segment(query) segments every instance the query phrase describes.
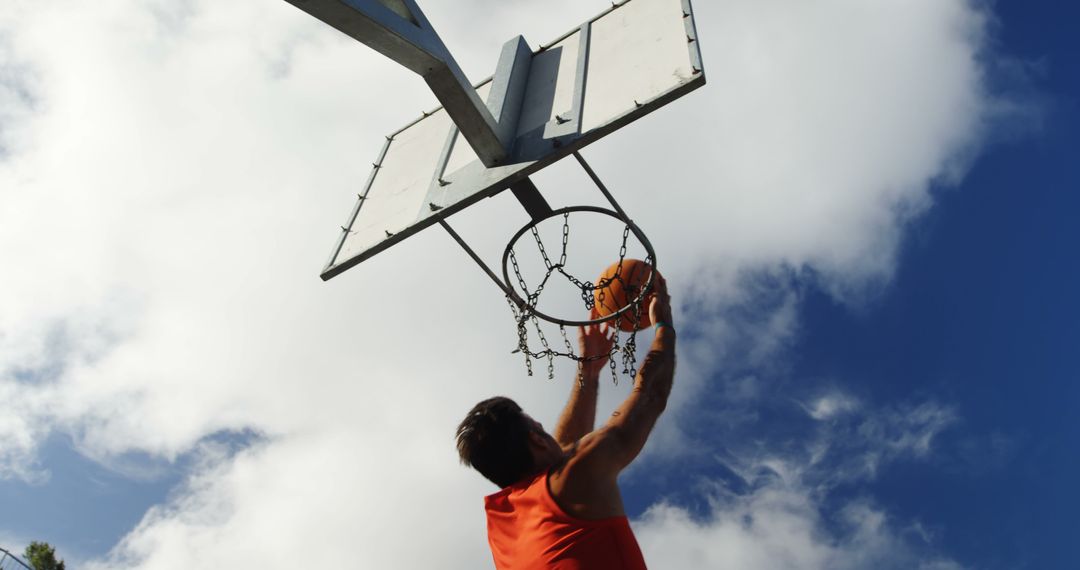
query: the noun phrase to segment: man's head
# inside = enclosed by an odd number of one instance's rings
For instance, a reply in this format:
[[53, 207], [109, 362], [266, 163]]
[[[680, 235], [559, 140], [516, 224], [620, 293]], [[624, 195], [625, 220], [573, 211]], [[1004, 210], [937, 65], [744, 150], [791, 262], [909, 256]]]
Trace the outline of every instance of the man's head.
[[458, 427], [456, 436], [458, 452], [462, 462], [475, 468], [483, 475], [501, 488], [511, 485], [530, 475], [555, 464], [563, 453], [554, 438], [545, 432], [541, 424], [525, 414], [517, 403], [506, 397], [496, 397], [477, 403]]

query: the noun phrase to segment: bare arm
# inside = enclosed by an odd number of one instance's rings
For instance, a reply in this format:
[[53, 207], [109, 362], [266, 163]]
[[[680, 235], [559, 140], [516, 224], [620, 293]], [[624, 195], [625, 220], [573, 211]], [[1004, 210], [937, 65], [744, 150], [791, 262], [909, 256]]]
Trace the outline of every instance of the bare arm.
[[582, 437], [593, 430], [595, 422], [595, 411], [597, 402], [598, 384], [598, 374], [581, 375], [580, 381], [575, 381], [568, 401], [559, 418], [553, 436], [561, 447], [566, 448], [571, 446]]
[[635, 459], [645, 444], [656, 422], [666, 407], [674, 378], [676, 334], [672, 326], [664, 326], [659, 329], [636, 379], [631, 395], [619, 406], [605, 426], [606, 435], [610, 442], [610, 466], [619, 472]]
[[649, 307], [651, 317], [654, 323], [664, 323], [659, 326], [649, 352], [636, 378], [632, 392], [604, 426], [582, 438], [564, 466], [550, 475], [549, 484], [553, 497], [569, 513], [581, 518], [596, 519], [624, 515], [625, 511], [617, 483], [618, 474], [637, 457], [648, 438], [657, 420], [665, 408], [673, 384], [676, 336], [672, 323], [670, 300], [663, 279], [658, 279], [656, 294]]
[[597, 431], [584, 452], [589, 456], [590, 470], [613, 477], [637, 457], [647, 440], [656, 422], [666, 407], [673, 382], [675, 363], [676, 334], [672, 322], [670, 300], [664, 280], [660, 278], [657, 285], [657, 292], [649, 307], [651, 317], [654, 323], [663, 323], [658, 329], [647, 356], [636, 378], [634, 387], [630, 395], [617, 409], [604, 427]]
[[[579, 364], [577, 381], [573, 382], [569, 399], [558, 420], [553, 436], [564, 449], [575, 444], [580, 438], [593, 431], [595, 423], [599, 375], [608, 359], [604, 357]], [[579, 343], [580, 353], [584, 356], [600, 356], [609, 354], [612, 343], [605, 325], [590, 325], [579, 329]]]

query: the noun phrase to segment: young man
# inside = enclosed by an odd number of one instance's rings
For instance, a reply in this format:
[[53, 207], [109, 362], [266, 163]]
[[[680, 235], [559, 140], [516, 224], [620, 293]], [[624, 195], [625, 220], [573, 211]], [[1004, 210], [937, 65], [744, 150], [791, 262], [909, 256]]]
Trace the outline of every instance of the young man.
[[[665, 281], [658, 277], [657, 292], [648, 308], [657, 334], [637, 376], [632, 392], [602, 428], [594, 430], [599, 375], [607, 359], [600, 359], [582, 364], [567, 404], [551, 436], [511, 399], [498, 397], [479, 402], [457, 429], [457, 446], [461, 459], [503, 489], [485, 498], [489, 543], [498, 570], [644, 570], [645, 562], [627, 521], [616, 476], [637, 457], [667, 402], [673, 380], [676, 338]], [[582, 327], [579, 340], [583, 355], [607, 354], [612, 346], [605, 325]]]

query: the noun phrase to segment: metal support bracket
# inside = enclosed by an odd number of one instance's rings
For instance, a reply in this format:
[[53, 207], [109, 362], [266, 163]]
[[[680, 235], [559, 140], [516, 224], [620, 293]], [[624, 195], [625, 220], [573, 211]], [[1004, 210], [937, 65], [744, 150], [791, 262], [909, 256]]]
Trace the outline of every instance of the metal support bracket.
[[626, 213], [616, 201], [613, 196], [579, 152], [575, 151], [573, 155], [594, 183], [612, 206], [615, 211], [626, 223], [632, 223], [632, 221]]
[[[507, 260], [513, 247], [520, 237], [537, 224], [556, 216], [579, 212], [587, 212], [610, 216], [626, 223], [630, 230], [645, 248], [655, 270], [656, 264], [656, 253], [651, 243], [642, 231], [628, 216], [593, 170], [578, 152], [573, 152], [574, 156], [614, 209], [608, 210], [594, 206], [578, 206], [552, 210], [535, 185], [527, 178], [511, 186], [511, 190], [528, 212], [532, 221], [520, 230], [510, 241], [504, 253], [502, 262], [504, 275], [501, 280], [496, 274], [449, 224], [442, 218], [438, 222], [506, 296], [513, 303], [521, 309], [550, 322], [565, 326], [577, 326], [597, 324], [619, 318], [622, 314], [630, 309], [630, 305], [602, 318], [584, 321], [562, 319], [548, 315], [529, 305], [510, 284], [507, 268]], [[644, 286], [642, 296], [651, 287], [653, 278], [651, 273]]]
[[502, 139], [499, 122], [484, 103], [432, 26], [414, 0], [286, 0], [290, 3], [349, 36], [365, 44], [421, 76], [428, 85], [486, 167], [498, 166], [509, 154], [511, 141]]
[[552, 209], [533, 182], [528, 177], [510, 187], [512, 193], [525, 209], [535, 223], [550, 216]]
[[513, 151], [513, 144], [516, 137], [520, 115], [526, 92], [533, 54], [524, 37], [519, 35], [505, 43], [501, 52], [488, 97], [487, 105], [498, 125], [498, 135], [509, 153]]
[[445, 219], [440, 219], [439, 223], [450, 235], [481, 268], [504, 294], [510, 297], [512, 292], [508, 286], [501, 280], [497, 276], [489, 267], [451, 226], [447, 223]]

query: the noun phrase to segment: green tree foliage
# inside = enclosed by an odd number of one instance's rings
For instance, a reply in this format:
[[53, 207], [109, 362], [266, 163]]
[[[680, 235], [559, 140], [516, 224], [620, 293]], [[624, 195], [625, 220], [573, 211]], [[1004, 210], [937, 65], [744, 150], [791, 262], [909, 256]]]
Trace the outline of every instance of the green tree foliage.
[[33, 541], [26, 549], [24, 555], [26, 560], [34, 570], [65, 570], [65, 563], [63, 560], [57, 561], [54, 548], [49, 543]]

